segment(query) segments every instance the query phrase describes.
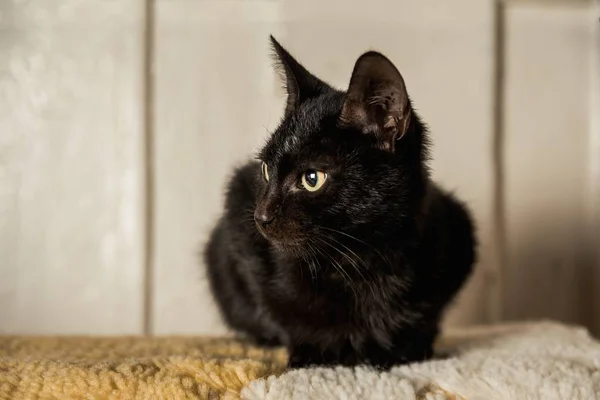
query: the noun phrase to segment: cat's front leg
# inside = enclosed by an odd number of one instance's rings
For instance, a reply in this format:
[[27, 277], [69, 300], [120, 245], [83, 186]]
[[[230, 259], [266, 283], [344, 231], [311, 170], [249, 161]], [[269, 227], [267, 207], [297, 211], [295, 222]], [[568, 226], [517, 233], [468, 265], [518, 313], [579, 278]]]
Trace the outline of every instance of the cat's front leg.
[[360, 355], [350, 346], [348, 342], [343, 342], [331, 345], [331, 347], [323, 347], [312, 344], [305, 343], [295, 346], [289, 347], [289, 355], [288, 368], [304, 368], [312, 366], [332, 366], [336, 365], [353, 366], [360, 363]]
[[374, 340], [368, 341], [362, 349], [361, 353], [362, 359], [360, 363], [370, 365], [380, 369], [387, 370], [394, 366], [416, 362], [420, 362], [432, 358], [433, 354], [433, 344], [435, 337], [435, 333], [427, 332], [415, 332], [411, 330], [408, 330], [395, 333], [394, 342], [391, 346], [384, 346]]
[[304, 343], [303, 344], [292, 346], [288, 349], [289, 356], [288, 363], [288, 368], [294, 369], [303, 368], [314, 366], [325, 365], [325, 358], [321, 349], [316, 346]]
[[400, 348], [390, 349], [377, 348], [365, 353], [359, 364], [366, 364], [382, 370], [388, 370], [394, 366], [424, 361], [432, 357], [433, 353], [433, 347], [429, 344], [415, 342], [414, 344], [408, 343]]

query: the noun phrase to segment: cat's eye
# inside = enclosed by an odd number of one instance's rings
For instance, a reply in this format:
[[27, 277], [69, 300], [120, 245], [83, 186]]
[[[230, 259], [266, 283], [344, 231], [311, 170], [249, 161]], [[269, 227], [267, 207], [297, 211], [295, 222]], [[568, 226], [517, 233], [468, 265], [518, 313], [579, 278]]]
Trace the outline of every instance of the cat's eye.
[[327, 178], [327, 174], [321, 171], [312, 170], [308, 170], [302, 175], [301, 180], [301, 184], [303, 188], [310, 192], [315, 192], [321, 189]]
[[262, 174], [264, 179], [268, 182], [269, 180], [268, 168], [266, 163], [264, 161], [262, 164]]

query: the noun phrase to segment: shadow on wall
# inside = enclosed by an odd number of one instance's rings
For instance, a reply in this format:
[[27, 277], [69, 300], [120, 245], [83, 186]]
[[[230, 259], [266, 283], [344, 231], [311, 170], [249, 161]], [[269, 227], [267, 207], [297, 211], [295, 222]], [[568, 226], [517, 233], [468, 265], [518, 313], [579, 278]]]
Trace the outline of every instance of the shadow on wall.
[[593, 234], [588, 234], [584, 223], [578, 224], [573, 218], [562, 221], [558, 217], [547, 218], [531, 218], [523, 223], [520, 230], [508, 238], [510, 252], [507, 258], [504, 280], [503, 319], [512, 320], [553, 319], [586, 326], [598, 334], [597, 318], [598, 308], [594, 285], [598, 278], [596, 271], [598, 267], [597, 250], [594, 245]]

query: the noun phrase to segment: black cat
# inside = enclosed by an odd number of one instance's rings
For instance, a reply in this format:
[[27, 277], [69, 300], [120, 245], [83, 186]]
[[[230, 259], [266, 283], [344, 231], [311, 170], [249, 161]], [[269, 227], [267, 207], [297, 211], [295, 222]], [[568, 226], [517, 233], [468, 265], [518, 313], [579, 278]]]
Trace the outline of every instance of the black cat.
[[283, 344], [290, 350], [289, 366], [371, 364], [382, 368], [429, 358], [444, 309], [464, 283], [473, 268], [475, 240], [470, 214], [461, 203], [430, 181], [427, 166], [427, 130], [413, 109], [402, 76], [387, 58], [376, 52], [367, 52], [357, 59], [347, 92], [336, 90], [310, 73], [271, 36], [274, 53], [288, 93], [287, 104], [282, 121], [258, 155], [258, 161], [251, 162], [236, 171], [228, 186], [224, 214], [213, 231], [205, 252], [211, 289], [226, 323], [232, 328], [253, 338], [261, 344]]

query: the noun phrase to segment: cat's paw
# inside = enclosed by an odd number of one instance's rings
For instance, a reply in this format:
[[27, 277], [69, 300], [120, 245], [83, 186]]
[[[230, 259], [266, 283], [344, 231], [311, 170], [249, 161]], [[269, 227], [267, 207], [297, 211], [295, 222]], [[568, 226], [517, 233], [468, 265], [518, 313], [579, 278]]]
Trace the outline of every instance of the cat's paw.
[[254, 342], [257, 346], [266, 348], [270, 348], [279, 347], [283, 345], [282, 341], [279, 338], [275, 337], [256, 337], [255, 339], [254, 337]]
[[289, 350], [288, 368], [293, 369], [321, 366], [330, 364], [324, 356], [326, 352], [314, 346], [304, 344], [293, 348]]
[[313, 367], [319, 365], [315, 361], [309, 358], [297, 355], [296, 356], [292, 355], [289, 359], [288, 361], [287, 368], [290, 369], [296, 369]]

